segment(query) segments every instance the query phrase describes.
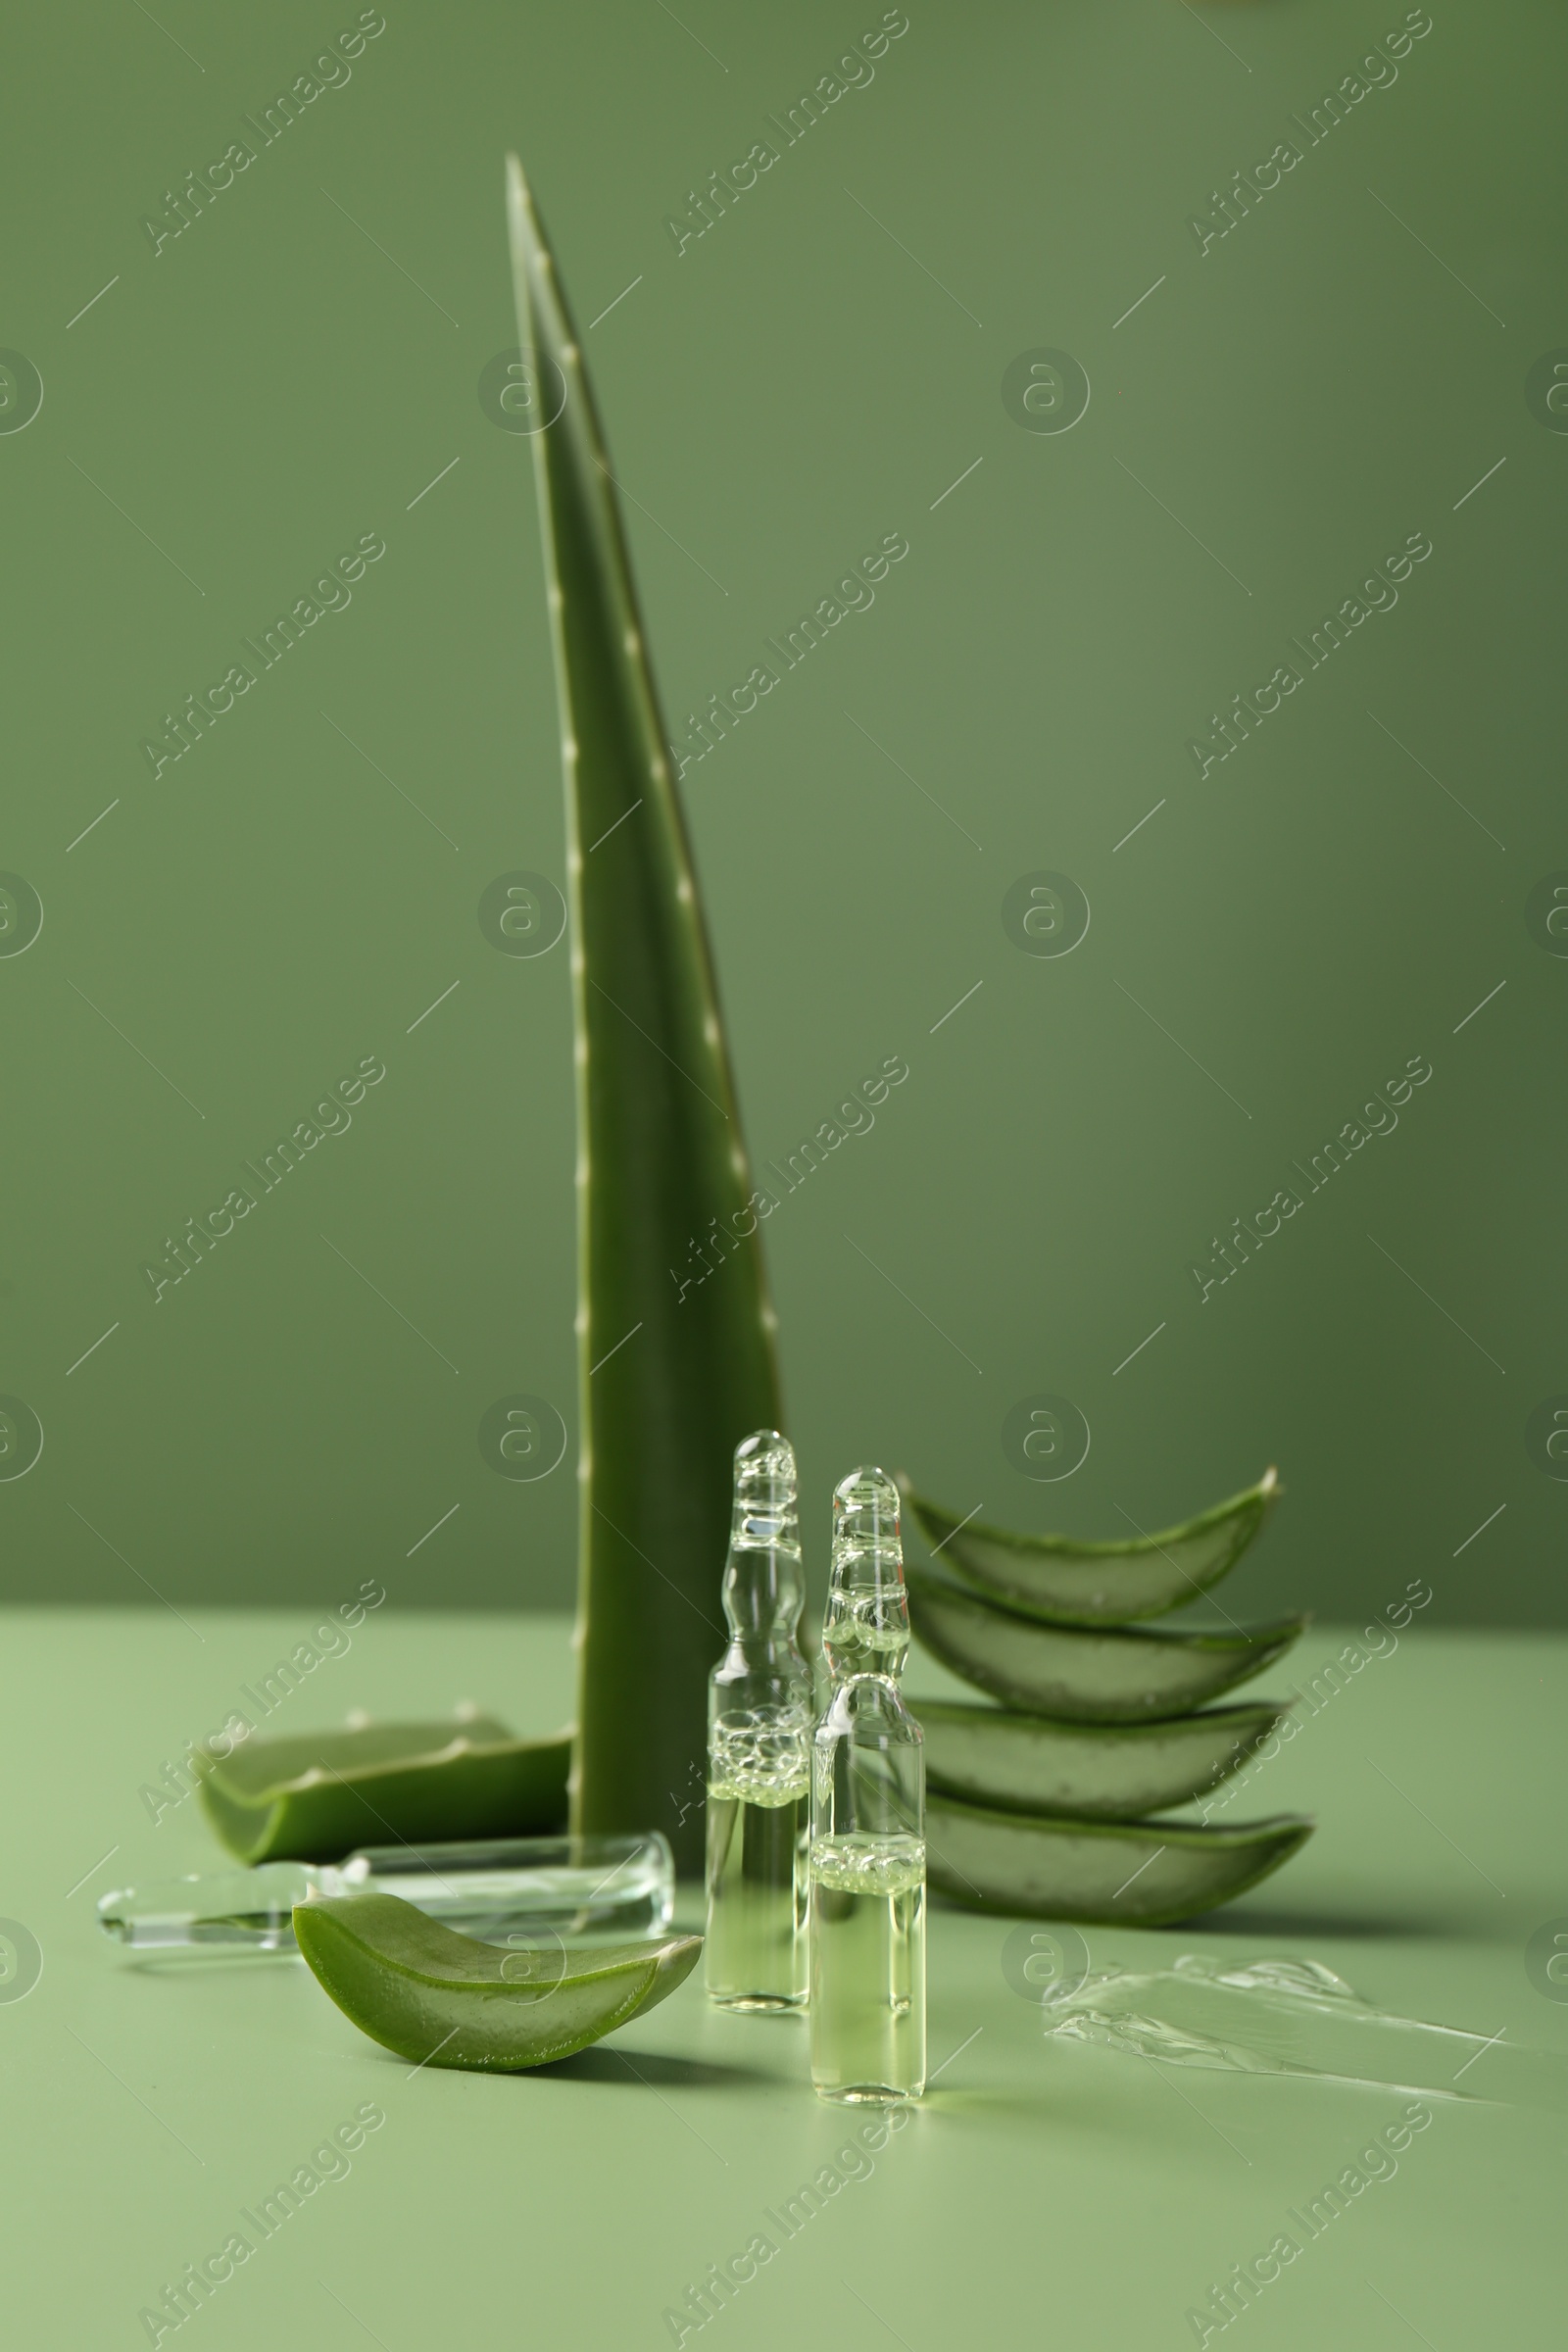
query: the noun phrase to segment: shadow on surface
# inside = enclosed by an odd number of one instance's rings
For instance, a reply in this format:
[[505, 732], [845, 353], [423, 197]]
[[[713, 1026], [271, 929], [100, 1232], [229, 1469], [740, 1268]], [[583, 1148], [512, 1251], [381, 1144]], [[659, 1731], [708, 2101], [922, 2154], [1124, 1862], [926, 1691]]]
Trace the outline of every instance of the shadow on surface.
[[[1176, 1939], [1200, 1935], [1285, 1938], [1406, 1939], [1439, 1937], [1471, 1940], [1506, 1939], [1506, 1929], [1492, 1930], [1482, 1918], [1468, 1914], [1408, 1911], [1400, 1915], [1369, 1909], [1361, 1911], [1347, 1906], [1293, 1910], [1282, 1906], [1252, 1907], [1239, 1903], [1156, 1928], [1132, 1919], [1116, 1926]], [[934, 1889], [930, 1897], [932, 1911], [1010, 1925], [1030, 1915], [965, 1904]], [[1096, 1934], [1107, 1932], [1108, 1922], [1090, 1922], [1081, 1930], [1092, 1941]]]
[[634, 2056], [596, 2044], [566, 2058], [529, 2070], [534, 2079], [642, 2085], [653, 2088], [692, 2089], [761, 2084], [775, 2086], [785, 2078], [767, 2070], [660, 2053], [639, 2052]]
[[1489, 1939], [1482, 1925], [1475, 1918], [1416, 1912], [1395, 1915], [1374, 1910], [1256, 1908], [1230, 1906], [1189, 1920], [1159, 1933], [1178, 1937], [1196, 1935], [1298, 1939]]

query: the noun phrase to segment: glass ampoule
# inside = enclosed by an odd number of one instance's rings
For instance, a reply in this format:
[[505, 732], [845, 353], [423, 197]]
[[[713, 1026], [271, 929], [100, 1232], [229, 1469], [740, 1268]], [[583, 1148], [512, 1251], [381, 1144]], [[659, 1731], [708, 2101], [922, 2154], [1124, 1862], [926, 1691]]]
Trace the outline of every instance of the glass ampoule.
[[724, 2006], [750, 2011], [798, 2007], [807, 1998], [806, 1852], [808, 1825], [812, 1681], [796, 1642], [805, 1590], [797, 1513], [797, 1474], [793, 1448], [777, 1431], [760, 1431], [744, 1440], [735, 1452], [732, 1532], [721, 1593], [731, 1642], [710, 1681], [708, 1789], [706, 1987]]
[[813, 1734], [809, 1879], [811, 2071], [818, 2095], [834, 2101], [887, 2103], [921, 2095], [926, 2075], [924, 1768], [922, 1734], [898, 1689], [910, 1639], [895, 1486], [881, 1470], [861, 1467], [835, 1490], [832, 1569], [822, 1649], [833, 1679], [828, 1702]]
[[291, 1918], [295, 1905], [316, 1897], [339, 1897], [364, 1892], [390, 1893], [475, 1940], [518, 1944], [536, 1934], [549, 1940], [603, 1944], [663, 1936], [672, 1917], [675, 1888], [674, 1859], [662, 1833], [632, 1836], [593, 1834], [360, 1849], [336, 1865], [284, 1861], [191, 1876], [109, 1892], [97, 1903], [98, 1922], [110, 1938], [143, 1952], [198, 1949], [207, 1957], [297, 1950]]

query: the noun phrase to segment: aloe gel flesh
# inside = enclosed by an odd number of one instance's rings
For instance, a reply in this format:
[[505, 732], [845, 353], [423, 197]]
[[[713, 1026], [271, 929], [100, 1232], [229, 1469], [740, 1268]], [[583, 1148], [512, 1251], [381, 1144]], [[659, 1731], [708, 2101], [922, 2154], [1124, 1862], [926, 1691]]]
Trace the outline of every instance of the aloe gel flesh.
[[796, 1464], [791, 1446], [777, 1432], [760, 1430], [736, 1448], [732, 1533], [721, 1593], [731, 1641], [709, 1685], [706, 1984], [712, 2000], [741, 2011], [800, 2007], [808, 1992], [806, 1904], [812, 1684], [795, 1638], [805, 1594], [798, 1528]]
[[886, 2104], [920, 2096], [926, 2077], [924, 1774], [921, 1731], [898, 1689], [910, 1638], [899, 1534], [897, 1490], [879, 1469], [860, 1469], [842, 1482], [835, 1494], [832, 1576], [822, 1648], [833, 1678], [828, 1705], [813, 1735], [809, 1872], [811, 2072], [817, 2093], [834, 2102]]

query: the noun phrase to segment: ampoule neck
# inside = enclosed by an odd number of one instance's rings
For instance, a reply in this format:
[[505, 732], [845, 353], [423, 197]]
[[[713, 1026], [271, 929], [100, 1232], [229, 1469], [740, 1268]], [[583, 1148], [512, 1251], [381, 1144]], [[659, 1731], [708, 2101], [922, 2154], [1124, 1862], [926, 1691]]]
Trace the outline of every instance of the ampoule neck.
[[874, 1669], [862, 1669], [835, 1677], [814, 1733], [816, 1743], [825, 1749], [840, 1740], [853, 1741], [865, 1738], [878, 1744], [886, 1735], [898, 1742], [909, 1739], [922, 1742], [921, 1733], [904, 1695], [898, 1674]]
[[899, 1493], [883, 1471], [866, 1465], [850, 1474], [835, 1491], [829, 1595], [822, 1639], [823, 1652], [837, 1686], [847, 1678], [870, 1675], [895, 1690], [906, 1659], [910, 1636], [899, 1523]]
[[750, 1652], [780, 1647], [792, 1652], [806, 1592], [798, 1521], [798, 1479], [793, 1448], [778, 1432], [760, 1431], [744, 1440], [735, 1452], [731, 1537], [721, 1592], [724, 1613], [733, 1637]]

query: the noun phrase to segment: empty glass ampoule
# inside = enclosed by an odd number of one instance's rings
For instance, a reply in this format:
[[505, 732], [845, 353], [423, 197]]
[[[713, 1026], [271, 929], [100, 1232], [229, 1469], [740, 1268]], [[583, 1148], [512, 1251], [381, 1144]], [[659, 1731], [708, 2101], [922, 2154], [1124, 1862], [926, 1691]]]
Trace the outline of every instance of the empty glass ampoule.
[[674, 1862], [665, 1837], [653, 1831], [639, 1836], [581, 1835], [360, 1849], [337, 1865], [282, 1861], [187, 1877], [107, 1893], [97, 1906], [100, 1925], [111, 1938], [143, 1952], [199, 1948], [207, 1955], [295, 1951], [292, 1907], [312, 1897], [389, 1892], [477, 1941], [525, 1942], [533, 1936], [576, 1942], [625, 1941], [663, 1935], [673, 1914]]
[[921, 2095], [926, 2074], [924, 1771], [922, 1734], [897, 1687], [910, 1642], [896, 1488], [881, 1470], [861, 1467], [835, 1490], [832, 1569], [822, 1647], [834, 1682], [813, 1738], [809, 1883], [811, 2076], [819, 2096], [838, 2101], [886, 2103]]
[[791, 1446], [775, 1431], [750, 1435], [735, 1450], [733, 1528], [721, 1592], [731, 1642], [710, 1679], [709, 1718], [706, 1984], [712, 1999], [740, 2010], [796, 2007], [807, 1998], [806, 1848], [809, 1808], [809, 1743], [813, 1709], [811, 1676], [795, 1640], [805, 1592], [797, 1518], [796, 1463]]

